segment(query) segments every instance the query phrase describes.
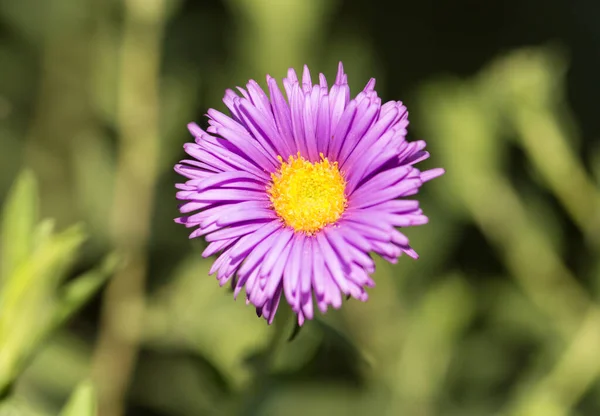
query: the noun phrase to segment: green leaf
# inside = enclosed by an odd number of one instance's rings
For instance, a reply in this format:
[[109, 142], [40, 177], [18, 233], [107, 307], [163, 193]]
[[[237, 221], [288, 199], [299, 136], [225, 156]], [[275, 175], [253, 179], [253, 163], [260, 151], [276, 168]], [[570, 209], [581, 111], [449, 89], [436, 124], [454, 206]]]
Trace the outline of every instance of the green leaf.
[[93, 385], [88, 381], [82, 383], [78, 386], [61, 412], [59, 416], [95, 416], [97, 413], [97, 400], [95, 391]]
[[[76, 257], [77, 250], [85, 238], [81, 227], [74, 226], [59, 234], [45, 236], [46, 242], [37, 247], [27, 259], [17, 268], [6, 282], [0, 295], [0, 390], [11, 383], [20, 373], [28, 361], [54, 326], [57, 299], [56, 291], [61, 279], [65, 276], [67, 270]], [[42, 222], [40, 235], [49, 233]]]
[[33, 238], [32, 248], [32, 252], [36, 252], [46, 245], [53, 238], [55, 230], [55, 221], [52, 219], [44, 219], [38, 223], [34, 231]]
[[[20, 308], [25, 306], [24, 302], [35, 305], [36, 302], [43, 302], [51, 299], [57, 286], [76, 257], [77, 251], [85, 238], [85, 234], [80, 226], [74, 226], [57, 235], [43, 237], [45, 243], [40, 245], [30, 257], [14, 271], [13, 276], [6, 283], [3, 291], [0, 295], [0, 308], [2, 308], [2, 315], [0, 315], [0, 323], [9, 316], [21, 314]], [[38, 230], [47, 228], [42, 222]], [[47, 231], [40, 231], [37, 235], [47, 234]]]
[[149, 301], [146, 308], [145, 337], [148, 342], [167, 344], [171, 346], [190, 348], [197, 351], [213, 364], [228, 382], [237, 387], [242, 386], [251, 379], [252, 373], [251, 369], [242, 365], [249, 352], [263, 349], [268, 341], [271, 328], [262, 320], [257, 318], [255, 313], [241, 301], [235, 302], [229, 292], [215, 284], [214, 279], [209, 277], [210, 262], [194, 255], [185, 259], [174, 273], [170, 284], [155, 293]]
[[0, 286], [9, 278], [17, 267], [24, 262], [31, 251], [34, 240], [33, 236], [35, 227], [38, 220], [38, 211], [39, 205], [37, 187], [37, 183], [31, 171], [26, 170], [20, 174], [8, 195], [2, 214], [2, 219], [0, 241]]
[[120, 259], [116, 253], [112, 253], [106, 257], [102, 264], [97, 268], [83, 274], [67, 285], [61, 298], [59, 304], [55, 317], [54, 327], [58, 327], [74, 313], [95, 294], [114, 272], [119, 265]]

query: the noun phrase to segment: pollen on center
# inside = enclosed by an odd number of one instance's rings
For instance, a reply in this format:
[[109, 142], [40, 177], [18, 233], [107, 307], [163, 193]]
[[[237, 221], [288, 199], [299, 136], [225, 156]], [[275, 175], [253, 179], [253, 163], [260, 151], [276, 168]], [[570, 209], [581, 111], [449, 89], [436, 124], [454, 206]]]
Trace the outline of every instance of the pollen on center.
[[281, 166], [278, 171], [272, 174], [272, 183], [268, 191], [274, 210], [287, 226], [291, 227], [297, 232], [303, 232], [310, 235], [320, 230], [327, 225], [335, 223], [341, 216], [346, 208], [347, 204], [345, 193], [346, 182], [338, 168], [337, 162], [331, 163], [322, 153], [320, 162], [312, 163], [303, 158], [298, 152], [297, 156], [290, 156], [286, 162], [280, 155]]

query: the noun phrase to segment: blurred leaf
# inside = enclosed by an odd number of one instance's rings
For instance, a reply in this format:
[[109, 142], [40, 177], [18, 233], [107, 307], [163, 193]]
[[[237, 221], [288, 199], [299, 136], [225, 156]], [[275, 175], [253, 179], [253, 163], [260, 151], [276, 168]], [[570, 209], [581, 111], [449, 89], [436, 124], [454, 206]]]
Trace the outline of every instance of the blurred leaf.
[[[214, 366], [212, 362], [205, 359], [192, 351], [179, 351], [174, 349], [169, 351], [147, 351], [136, 369], [135, 381], [131, 394], [135, 401], [157, 410], [160, 414], [169, 415], [205, 415], [222, 414], [214, 412], [220, 403], [229, 401], [232, 397], [229, 393], [228, 385]], [[170, 380], [167, 386], [163, 380]]]
[[[34, 388], [45, 392], [45, 395], [54, 397], [64, 402], [81, 381], [89, 376], [89, 359], [93, 347], [83, 339], [80, 334], [76, 334], [66, 330], [62, 330], [43, 341], [43, 346], [35, 355], [28, 366], [19, 376], [19, 387], [15, 391], [15, 396], [19, 397]], [[60, 373], [60, 377], [55, 376]]]
[[[423, 91], [423, 109], [428, 109], [430, 135], [437, 137], [441, 144], [439, 156], [444, 158], [449, 173], [445, 177], [457, 200], [461, 200], [476, 224], [495, 247], [497, 252], [513, 275], [526, 291], [530, 299], [549, 316], [559, 329], [568, 335], [577, 324], [588, 304], [588, 298], [564, 262], [549, 243], [546, 230], [528, 218], [534, 214], [524, 203], [519, 193], [514, 189], [507, 171], [508, 144], [501, 136], [501, 112], [490, 101], [490, 95], [483, 92], [488, 90], [475, 88], [472, 82], [455, 81], [451, 83], [431, 85]], [[463, 158], [464, 149], [469, 149], [470, 157]], [[503, 83], [495, 83], [496, 88]]]
[[73, 178], [79, 205], [81, 206], [83, 217], [87, 225], [95, 236], [94, 241], [98, 243], [109, 241], [110, 209], [112, 200], [115, 164], [114, 157], [105, 136], [99, 133], [88, 133], [81, 135], [73, 145], [72, 164], [74, 171]]
[[33, 235], [38, 219], [38, 204], [37, 183], [32, 172], [25, 170], [18, 178], [13, 186], [3, 209], [0, 245], [0, 287], [19, 266], [23, 263], [30, 252], [34, 243]]
[[55, 416], [56, 412], [47, 411], [42, 403], [35, 403], [31, 400], [28, 400], [22, 397], [16, 398], [12, 397], [4, 401], [0, 401], [0, 416]]
[[44, 219], [39, 223], [35, 229], [33, 239], [33, 252], [45, 246], [49, 242], [52, 237], [55, 230], [55, 221], [52, 219]]
[[318, 38], [318, 34], [326, 27], [327, 18], [335, 5], [335, 1], [327, 0], [291, 0], [279, 2], [260, 0], [228, 0], [231, 6], [236, 8], [244, 34], [238, 42], [239, 51], [243, 58], [244, 65], [238, 65], [237, 70], [244, 73], [240, 76], [247, 78], [248, 73], [275, 73], [275, 71], [284, 71], [291, 66], [299, 66], [307, 62], [306, 58], [312, 50], [312, 42]]
[[[344, 325], [334, 325], [339, 334], [347, 338], [347, 342], [360, 354], [363, 363], [368, 363], [368, 367], [363, 365], [364, 374], [372, 379], [385, 380], [390, 378], [389, 372], [394, 368], [389, 364], [396, 360], [400, 350], [399, 346], [404, 342], [407, 313], [411, 305], [403, 300], [398, 286], [404, 279], [405, 268], [392, 265], [379, 257], [375, 257], [376, 270], [373, 276], [376, 286], [369, 290], [369, 300], [363, 303], [352, 299], [344, 303], [340, 311], [346, 321]], [[323, 321], [328, 321], [336, 316], [336, 311], [323, 317]], [[400, 260], [412, 261], [406, 258]]]
[[359, 347], [347, 333], [338, 327], [334, 326], [324, 319], [317, 317], [313, 321], [319, 329], [323, 332], [323, 336], [329, 339], [342, 351], [346, 352], [358, 366], [367, 366], [369, 361], [364, 352], [357, 347]]
[[600, 183], [600, 143], [596, 143], [592, 150], [590, 153], [589, 157], [591, 161], [592, 172], [594, 176], [596, 183]]
[[66, 405], [63, 409], [59, 416], [95, 416], [97, 413], [97, 403], [96, 394], [93, 385], [89, 382], [84, 382], [78, 386], [78, 387], [74, 392]]
[[49, 15], [48, 11], [50, 3], [40, 3], [35, 0], [27, 0], [20, 2], [4, 1], [0, 2], [0, 12], [7, 21], [10, 21], [11, 25], [21, 34], [25, 36], [30, 43], [39, 44], [43, 43], [45, 33], [47, 28], [47, 20]]
[[170, 285], [166, 286], [149, 301], [146, 311], [146, 338], [154, 343], [178, 348], [185, 347], [196, 350], [213, 363], [225, 376], [228, 381], [238, 387], [249, 379], [251, 372], [249, 368], [240, 367], [247, 355], [254, 351], [262, 350], [269, 341], [269, 335], [273, 329], [264, 320], [257, 318], [253, 308], [245, 305], [242, 294], [235, 302], [230, 291], [220, 286], [214, 277], [208, 275], [211, 260], [198, 259], [197, 254], [186, 258], [174, 273]]
[[[18, 305], [23, 306], [23, 302], [31, 303], [34, 298], [39, 301], [52, 295], [54, 289], [60, 281], [68, 267], [75, 259], [76, 251], [85, 239], [85, 235], [81, 227], [74, 226], [59, 234], [45, 238], [46, 242], [38, 247], [27, 262], [20, 266], [6, 283], [4, 289], [0, 294], [0, 306], [2, 310], [2, 316], [0, 316], [0, 340], [1, 336], [3, 317], [16, 316], [20, 313]], [[37, 234], [42, 235], [48, 232], [46, 223], [41, 223], [38, 230], [43, 230]]]
[[[282, 302], [279, 307], [274, 324], [269, 328], [271, 340], [269, 346], [263, 351], [251, 358], [248, 362], [255, 366], [257, 374], [292, 372], [299, 370], [314, 356], [323, 338], [324, 332], [316, 320], [307, 322], [302, 328], [297, 325], [297, 317], [286, 303]], [[294, 340], [290, 342], [290, 337], [295, 331]], [[301, 329], [296, 332], [296, 327]]]
[[435, 403], [443, 390], [445, 377], [457, 340], [471, 321], [474, 310], [470, 290], [463, 276], [459, 274], [447, 276], [426, 294], [418, 307], [413, 310], [405, 342], [395, 372], [395, 380], [392, 384], [397, 401], [393, 402], [397, 407], [395, 414], [431, 414], [431, 405]]
[[264, 403], [258, 414], [266, 416], [276, 416], [284, 414], [288, 416], [305, 415], [323, 416], [338, 415], [356, 416], [369, 414], [378, 415], [384, 415], [385, 400], [369, 391], [365, 392], [356, 389], [346, 388], [323, 382], [316, 382], [309, 385], [286, 385], [275, 388]]
[[[565, 60], [560, 54], [551, 49], [525, 49], [512, 53], [492, 66], [484, 78], [488, 79], [488, 85], [503, 85], [502, 92], [505, 96], [504, 110], [517, 134], [519, 142], [537, 173], [541, 176], [543, 185], [548, 188], [561, 203], [571, 218], [586, 235], [589, 241], [600, 249], [600, 191], [583, 166], [574, 143], [578, 142], [569, 131], [568, 124], [564, 119], [568, 112], [561, 108], [563, 97], [563, 81], [566, 67]], [[493, 87], [487, 86], [484, 91], [488, 91]]]
[[292, 332], [289, 337], [287, 341], [290, 342], [292, 342], [299, 334], [302, 328], [298, 323], [296, 320]]
[[65, 320], [96, 292], [116, 266], [116, 256], [109, 256], [99, 268], [85, 274], [67, 285], [61, 298], [57, 292], [69, 269], [76, 259], [78, 250], [87, 236], [80, 225], [73, 226], [60, 233], [54, 233], [54, 222], [48, 219], [37, 224], [37, 192], [35, 179], [31, 173], [25, 171], [17, 181], [7, 201], [3, 218], [3, 280], [0, 292], [0, 394], [6, 392], [20, 374], [33, 355]]
[[115, 252], [107, 257], [99, 267], [83, 274], [67, 285], [59, 301], [58, 309], [55, 315], [55, 320], [54, 327], [60, 326], [66, 320], [96, 293], [114, 272], [119, 264], [119, 258]]
[[[29, 259], [17, 269], [6, 282], [0, 297], [0, 390], [16, 378], [31, 355], [48, 333], [48, 328], [51, 324], [55, 310], [55, 291], [67, 268], [75, 258], [77, 249], [83, 241], [84, 235], [80, 227], [74, 226], [60, 234], [50, 237], [47, 242], [37, 249]], [[48, 228], [42, 223], [42, 228]]]

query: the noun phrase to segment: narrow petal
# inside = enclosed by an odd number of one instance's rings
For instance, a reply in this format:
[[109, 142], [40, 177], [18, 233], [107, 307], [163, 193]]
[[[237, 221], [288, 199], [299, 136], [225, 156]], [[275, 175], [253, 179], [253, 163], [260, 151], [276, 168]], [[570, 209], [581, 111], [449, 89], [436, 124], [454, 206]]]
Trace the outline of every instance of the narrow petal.
[[[235, 237], [240, 237], [255, 231], [265, 225], [261, 222], [251, 222], [251, 223], [235, 226], [227, 228], [220, 228], [217, 230], [206, 236], [206, 241], [209, 242], [218, 241], [223, 239], [227, 239]], [[215, 223], [215, 227], [218, 227]]]
[[[329, 307], [340, 308], [343, 302], [342, 294], [364, 301], [368, 299], [367, 288], [376, 285], [371, 276], [375, 269], [372, 252], [395, 264], [402, 255], [419, 258], [400, 228], [425, 224], [428, 220], [416, 199], [402, 199], [417, 194], [424, 183], [443, 174], [443, 169], [420, 170], [413, 166], [429, 157], [422, 140], [407, 142], [408, 113], [401, 101], [382, 102], [375, 90], [375, 79], [370, 79], [362, 90], [351, 100], [347, 76], [341, 62], [334, 82], [330, 89], [324, 74], [319, 74], [318, 83], [314, 84], [308, 67], [304, 65], [300, 81], [291, 67], [283, 81], [284, 94], [273, 77], [267, 76], [268, 96], [256, 81], [250, 80], [244, 88], [226, 90], [223, 101], [229, 110], [229, 116], [212, 108], [207, 111], [208, 127], [204, 130], [193, 122], [187, 126], [195, 141], [183, 145], [189, 157], [175, 166], [175, 171], [186, 179], [175, 185], [181, 215], [174, 221], [190, 229], [190, 238], [204, 236], [208, 244], [202, 256], [218, 255], [210, 269], [221, 287], [230, 282], [235, 299], [244, 289], [246, 302], [255, 306], [257, 315], [272, 323], [283, 295], [296, 315], [299, 326], [313, 318], [315, 305], [324, 314]], [[277, 211], [269, 190], [273, 183], [272, 174], [281, 170], [282, 160], [298, 154], [311, 163], [319, 161], [321, 153], [338, 169], [345, 181], [339, 191], [348, 201], [325, 228], [310, 229], [310, 235], [291, 229]], [[310, 176], [303, 176], [300, 189], [313, 183]], [[310, 198], [327, 194], [327, 189], [312, 193]], [[296, 209], [292, 199], [290, 209]]]
[[296, 153], [293, 138], [290, 109], [277, 84], [276, 80], [267, 76], [267, 80], [269, 88], [274, 116], [278, 130], [282, 139], [281, 145], [284, 150], [281, 156], [285, 158]]
[[317, 240], [322, 251], [325, 259], [326, 268], [329, 270], [333, 279], [343, 293], [348, 294], [349, 290], [348, 284], [344, 275], [344, 271], [340, 260], [323, 234], [317, 234]]
[[420, 178], [423, 183], [424, 183], [429, 181], [437, 177], [442, 176], [445, 172], [445, 170], [441, 168], [434, 168], [436, 169], [432, 169], [422, 172], [421, 171]]
[[221, 217], [217, 219], [217, 224], [221, 226], [227, 226], [232, 225], [236, 223], [248, 221], [253, 220], [257, 220], [278, 219], [271, 209], [258, 209], [251, 212], [238, 210], [224, 213]]

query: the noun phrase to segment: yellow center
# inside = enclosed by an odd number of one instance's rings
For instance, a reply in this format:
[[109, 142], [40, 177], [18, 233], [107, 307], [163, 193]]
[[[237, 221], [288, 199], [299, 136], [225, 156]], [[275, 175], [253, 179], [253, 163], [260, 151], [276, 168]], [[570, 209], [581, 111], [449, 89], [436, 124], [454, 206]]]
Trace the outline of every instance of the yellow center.
[[337, 162], [331, 163], [321, 154], [321, 161], [313, 163], [303, 159], [298, 152], [298, 156], [289, 156], [287, 163], [279, 156], [281, 166], [277, 172], [271, 175], [273, 183], [268, 190], [273, 207], [280, 218], [297, 232], [303, 231], [307, 234], [313, 234], [329, 224], [335, 223], [345, 210], [347, 203], [345, 192], [346, 183], [338, 168]]

